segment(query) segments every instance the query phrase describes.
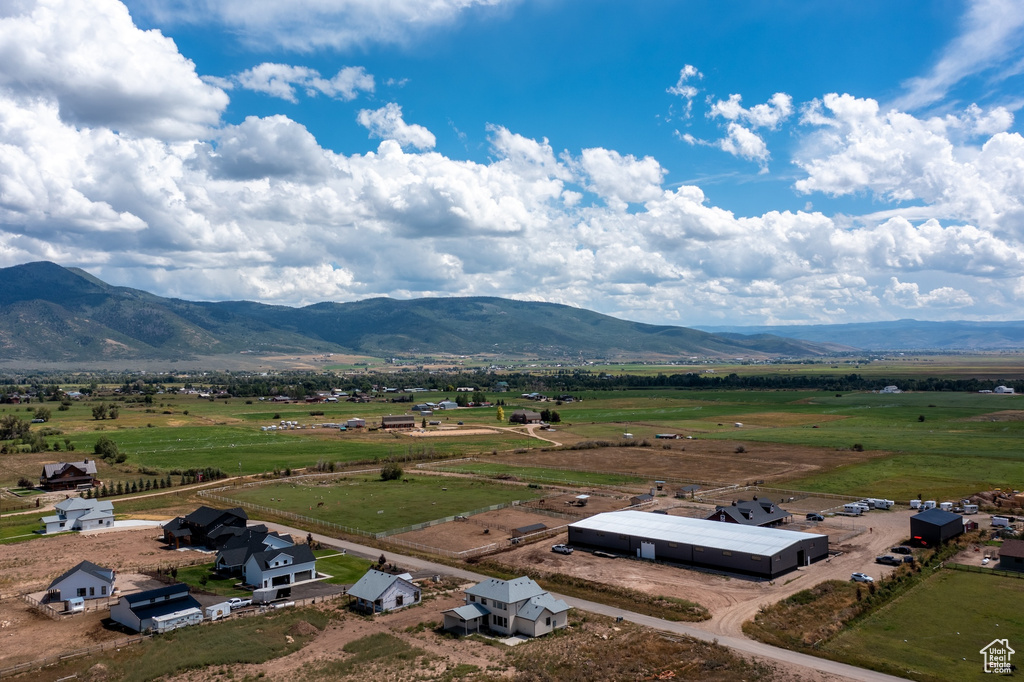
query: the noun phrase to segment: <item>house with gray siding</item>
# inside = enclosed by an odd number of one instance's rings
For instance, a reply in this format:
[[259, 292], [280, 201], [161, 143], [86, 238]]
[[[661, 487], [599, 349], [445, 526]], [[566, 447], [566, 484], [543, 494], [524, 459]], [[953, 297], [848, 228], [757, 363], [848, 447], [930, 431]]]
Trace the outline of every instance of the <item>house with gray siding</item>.
[[569, 544], [614, 552], [637, 558], [664, 561], [750, 575], [770, 579], [828, 557], [828, 536], [773, 528], [766, 528], [636, 511], [605, 512], [569, 525]]
[[113, 594], [115, 578], [115, 573], [113, 569], [105, 568], [88, 561], [83, 561], [53, 580], [46, 590], [45, 601], [50, 602], [56, 602], [78, 597], [85, 599], [96, 599], [109, 597]]
[[566, 626], [569, 607], [564, 601], [556, 599], [528, 577], [522, 577], [507, 581], [491, 578], [466, 590], [466, 605], [443, 612], [445, 628], [458, 633], [467, 634], [485, 629], [507, 636], [518, 634], [534, 637], [543, 635]]
[[346, 593], [355, 598], [355, 605], [358, 609], [372, 613], [377, 613], [389, 611], [419, 603], [421, 599], [420, 588], [412, 582], [412, 576], [408, 574], [394, 575], [370, 568]]

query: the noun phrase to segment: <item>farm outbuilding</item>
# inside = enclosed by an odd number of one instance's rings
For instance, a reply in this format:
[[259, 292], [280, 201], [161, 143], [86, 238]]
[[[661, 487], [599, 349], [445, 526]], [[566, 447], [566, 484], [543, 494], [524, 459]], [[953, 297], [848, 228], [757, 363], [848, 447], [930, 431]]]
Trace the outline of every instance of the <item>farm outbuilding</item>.
[[937, 546], [954, 537], [961, 535], [964, 531], [963, 517], [957, 514], [935, 508], [916, 514], [910, 518], [911, 544], [922, 546]]
[[1024, 540], [1009, 539], [1004, 541], [999, 550], [999, 569], [1004, 570], [1024, 571]]
[[734, 524], [636, 511], [604, 512], [569, 525], [569, 543], [653, 560], [660, 560], [750, 575], [770, 579], [828, 556], [828, 539], [826, 535]]

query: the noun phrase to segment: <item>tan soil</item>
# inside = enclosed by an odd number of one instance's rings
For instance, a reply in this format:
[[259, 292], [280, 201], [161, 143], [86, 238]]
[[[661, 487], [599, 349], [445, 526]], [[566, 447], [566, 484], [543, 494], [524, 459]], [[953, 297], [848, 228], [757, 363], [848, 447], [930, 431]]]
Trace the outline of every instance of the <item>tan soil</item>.
[[[883, 454], [766, 443], [755, 443], [726, 440], [695, 439], [656, 442], [652, 447], [612, 447], [581, 450], [550, 450], [502, 456], [495, 458], [503, 463], [524, 466], [633, 474], [652, 479], [666, 480], [670, 478], [701, 481], [718, 481], [741, 484], [758, 480], [769, 481], [808, 475], [817, 472], [864, 461]], [[737, 454], [736, 449], [742, 445], [746, 452]]]
[[446, 549], [452, 551], [463, 551], [495, 543], [502, 547], [508, 545], [512, 529], [542, 522], [550, 528], [564, 525], [572, 521], [539, 514], [534, 514], [515, 508], [508, 508], [470, 516], [466, 521], [454, 521], [399, 535], [398, 539], [419, 544], [428, 547]]
[[159, 527], [97, 533], [69, 534], [54, 537], [4, 545], [0, 560], [0, 590], [4, 595], [19, 594], [45, 588], [53, 579], [85, 559], [105, 567], [112, 568], [119, 573], [136, 571], [138, 567], [182, 565], [190, 562], [199, 555], [193, 551], [176, 551], [169, 549], [158, 539]]
[[484, 428], [470, 428], [466, 429], [456, 428], [443, 428], [439, 430], [421, 430], [403, 431], [400, 435], [419, 438], [442, 437], [478, 435], [491, 435], [499, 433], [497, 430]]

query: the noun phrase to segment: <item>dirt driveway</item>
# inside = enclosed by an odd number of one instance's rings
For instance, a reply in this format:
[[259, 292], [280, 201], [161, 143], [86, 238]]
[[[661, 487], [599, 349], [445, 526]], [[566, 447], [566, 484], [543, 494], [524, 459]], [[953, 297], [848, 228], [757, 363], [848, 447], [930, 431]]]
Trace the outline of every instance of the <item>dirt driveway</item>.
[[[624, 558], [610, 559], [598, 557], [580, 550], [568, 556], [555, 554], [550, 550], [550, 543], [567, 540], [567, 534], [543, 543], [509, 551], [496, 557], [500, 562], [550, 572], [559, 572], [598, 582], [641, 590], [649, 594], [687, 599], [705, 606], [712, 614], [712, 619], [695, 625], [716, 634], [742, 636], [742, 623], [753, 618], [760, 606], [772, 603], [829, 579], [849, 580], [851, 572], [864, 572], [877, 578], [895, 569], [874, 563], [874, 558], [908, 538], [910, 511], [875, 511], [854, 522], [863, 531], [853, 537], [848, 537], [857, 530], [845, 519], [830, 519], [808, 531], [830, 535], [830, 549], [842, 551], [841, 555], [799, 569], [770, 582]], [[838, 546], [831, 538], [845, 538]]]

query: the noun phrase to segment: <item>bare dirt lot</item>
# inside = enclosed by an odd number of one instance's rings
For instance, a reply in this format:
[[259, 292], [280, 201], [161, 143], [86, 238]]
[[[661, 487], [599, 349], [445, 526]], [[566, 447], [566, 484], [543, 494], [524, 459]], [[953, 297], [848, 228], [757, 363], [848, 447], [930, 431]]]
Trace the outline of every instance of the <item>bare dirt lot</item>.
[[[525, 466], [634, 474], [653, 479], [670, 480], [674, 479], [742, 484], [759, 480], [769, 481], [808, 475], [817, 471], [833, 469], [838, 466], [865, 461], [880, 454], [766, 443], [742, 443], [730, 440], [695, 440], [671, 441], [650, 447], [611, 447], [580, 450], [556, 450], [525, 453], [500, 458], [501, 463]], [[740, 453], [735, 452], [741, 445], [745, 451]]]
[[469, 428], [465, 429], [457, 428], [444, 428], [436, 430], [415, 430], [402, 432], [401, 435], [420, 438], [461, 436], [480, 435], [492, 435], [500, 432], [493, 429], [481, 428]]
[[[143, 529], [81, 534], [68, 534], [5, 545], [0, 560], [0, 591], [5, 595], [25, 593], [45, 588], [54, 578], [86, 559], [119, 572], [134, 572], [139, 566], [182, 565], [195, 561], [200, 554], [194, 551], [172, 551], [157, 539], [160, 528], [144, 528]], [[212, 562], [212, 554], [206, 559]]]
[[551, 553], [550, 543], [567, 541], [567, 534], [543, 543], [509, 551], [496, 557], [502, 563], [554, 573], [563, 573], [598, 582], [641, 590], [653, 595], [682, 598], [699, 603], [710, 610], [713, 619], [696, 625], [717, 634], [741, 636], [741, 623], [752, 618], [761, 605], [775, 602], [827, 579], [849, 580], [851, 572], [864, 572], [876, 577], [894, 570], [875, 563], [873, 559], [909, 536], [909, 512], [872, 512], [854, 523], [847, 519], [830, 519], [807, 531], [830, 535], [830, 549], [842, 551], [841, 555], [794, 571], [771, 582], [625, 558], [610, 559], [595, 556], [588, 552], [579, 550], [568, 556]]
[[550, 528], [564, 525], [572, 521], [540, 514], [531, 513], [520, 508], [509, 508], [473, 515], [465, 521], [454, 521], [399, 535], [398, 539], [430, 547], [459, 552], [495, 543], [501, 546], [507, 546], [515, 528], [541, 523]]

